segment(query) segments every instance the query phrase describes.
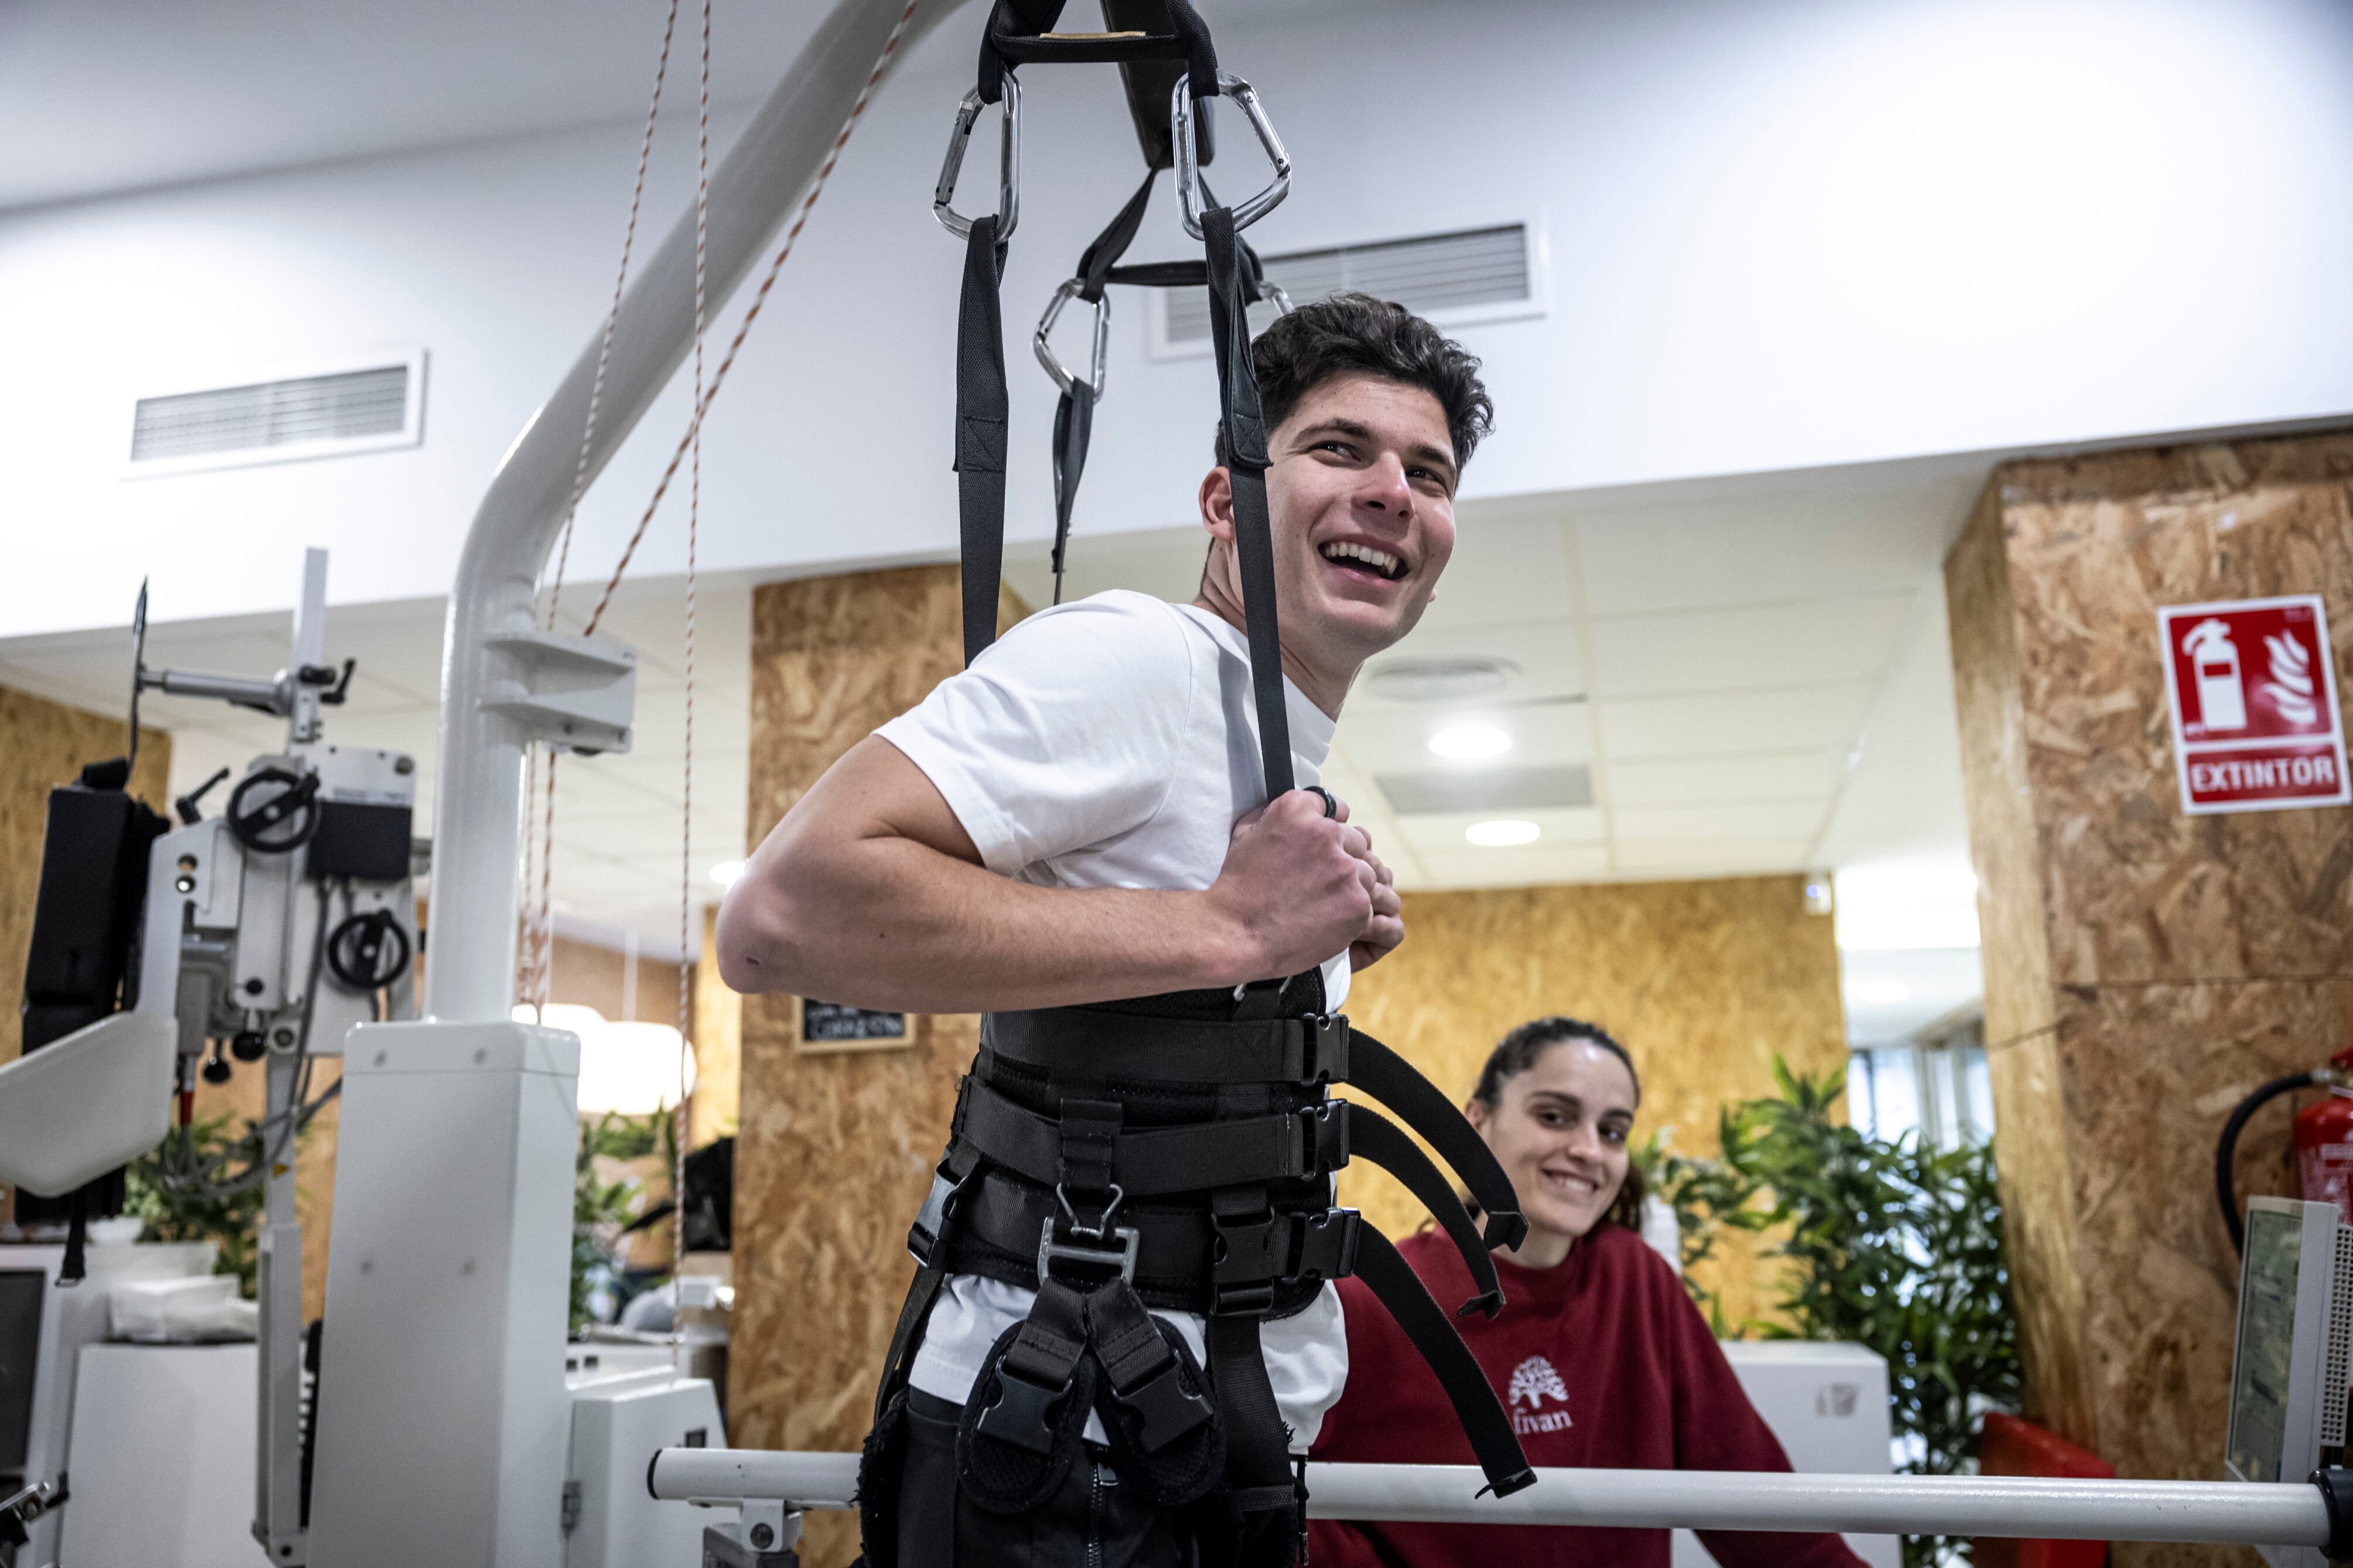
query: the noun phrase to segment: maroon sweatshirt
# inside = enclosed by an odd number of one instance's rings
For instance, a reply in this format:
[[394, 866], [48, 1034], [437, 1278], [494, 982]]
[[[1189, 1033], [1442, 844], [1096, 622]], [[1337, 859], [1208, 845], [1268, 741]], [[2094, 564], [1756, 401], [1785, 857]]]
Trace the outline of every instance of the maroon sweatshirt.
[[[1581, 1240], [1559, 1268], [1535, 1271], [1495, 1257], [1508, 1305], [1491, 1321], [1475, 1314], [1453, 1320], [1506, 1406], [1533, 1466], [1788, 1471], [1787, 1455], [1753, 1406], [1673, 1269], [1631, 1230], [1605, 1224]], [[1342, 1279], [1349, 1361], [1343, 1397], [1324, 1418], [1314, 1458], [1351, 1462], [1472, 1464], [1474, 1458], [1435, 1376], [1364, 1284]], [[1672, 1535], [1665, 1530], [1317, 1521], [1310, 1523], [1312, 1568], [1669, 1568]], [[1701, 1541], [1725, 1568], [1862, 1568], [1838, 1535], [1702, 1531]], [[1434, 1229], [1406, 1238], [1398, 1249], [1450, 1315], [1477, 1292], [1451, 1241]]]

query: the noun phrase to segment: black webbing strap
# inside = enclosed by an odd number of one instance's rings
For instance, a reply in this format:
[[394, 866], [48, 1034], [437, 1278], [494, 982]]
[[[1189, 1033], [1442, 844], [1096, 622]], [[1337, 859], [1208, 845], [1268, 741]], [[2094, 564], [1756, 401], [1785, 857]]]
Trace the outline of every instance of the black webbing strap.
[[984, 1044], [999, 1057], [1052, 1074], [1067, 1074], [1077, 1066], [1102, 1079], [1174, 1081], [1195, 1085], [1248, 1082], [1314, 1084], [1347, 1079], [1349, 1031], [1344, 1019], [1303, 1019], [1294, 1016], [1234, 1021], [1187, 1019], [1083, 1008], [1059, 1008], [995, 1013], [984, 1016]]
[[1265, 478], [1269, 458], [1260, 398], [1251, 359], [1239, 237], [1230, 209], [1217, 205], [1202, 214], [1212, 332], [1220, 384], [1223, 446], [1229, 479], [1239, 575], [1242, 591], [1267, 800], [1272, 800], [1294, 788], [1275, 600], [1275, 578]]
[[1113, 1397], [1137, 1416], [1136, 1439], [1147, 1454], [1156, 1453], [1212, 1417], [1208, 1401], [1183, 1387], [1177, 1358], [1142, 1301], [1125, 1279], [1113, 1279], [1089, 1295], [1086, 1308], [1093, 1351], [1109, 1381]]
[[996, 239], [997, 218], [994, 215], [974, 219], [968, 238], [958, 320], [955, 468], [958, 475], [964, 647], [967, 666], [994, 640], [1002, 558], [1009, 404], [1003, 349], [999, 294], [1003, 253]]
[[1366, 1105], [1351, 1104], [1349, 1136], [1352, 1154], [1386, 1170], [1398, 1178], [1439, 1222], [1452, 1241], [1481, 1293], [1463, 1304], [1458, 1314], [1477, 1310], [1492, 1320], [1502, 1309], [1504, 1298], [1491, 1256], [1466, 1209], [1433, 1163], [1399, 1128]]
[[[1066, 549], [1075, 501], [1089, 448], [1095, 389], [1088, 378], [1073, 374], [1056, 408], [1052, 448], [1056, 528], [1050, 559], [1054, 580], [1053, 603], [1060, 604]], [[1080, 286], [1076, 298], [1099, 310], [1111, 270], [1134, 239], [1149, 203], [1158, 171], [1149, 168], [1138, 188], [1082, 256], [1074, 278]]]
[[[979, 86], [985, 101], [996, 102], [1004, 71], [1023, 63], [1120, 63], [1170, 60], [1183, 62], [1194, 84], [1196, 99], [1216, 95], [1217, 57], [1208, 28], [1187, 0], [1164, 0], [1167, 29], [1138, 37], [1120, 36], [1125, 32], [1050, 36], [1065, 0], [997, 0], [981, 47]], [[1161, 119], [1166, 119], [1166, 96], [1161, 102]]]
[[[1331, 1173], [1347, 1161], [1348, 1102], [1330, 1101], [1299, 1111], [1120, 1131], [1108, 1139], [1109, 1177], [1130, 1198], [1202, 1190], [1206, 1187], [1285, 1181]], [[969, 1089], [960, 1142], [998, 1165], [1049, 1187], [1063, 1183], [1071, 1149], [1069, 1107], [1088, 1102], [1065, 1101], [1062, 1120], [1029, 1110], [976, 1079]]]
[[1493, 1388], [1444, 1312], [1391, 1243], [1375, 1227], [1366, 1224], [1360, 1229], [1356, 1273], [1385, 1308], [1439, 1380], [1470, 1442], [1491, 1489], [1499, 1498], [1521, 1490], [1536, 1480]]
[[1204, 1336], [1210, 1374], [1227, 1437], [1228, 1505], [1235, 1514], [1245, 1517], [1291, 1510], [1295, 1500], [1289, 1458], [1289, 1433], [1274, 1396], [1261, 1344], [1260, 1321], [1256, 1317], [1212, 1315], [1206, 1320]]
[[976, 1430], [996, 1440], [1042, 1455], [1053, 1450], [1058, 1425], [1053, 1412], [1071, 1393], [1074, 1377], [1089, 1347], [1085, 1297], [1058, 1279], [1041, 1279], [1028, 1315], [1012, 1336], [997, 1365], [998, 1384], [996, 1400], [981, 1412]]
[[1487, 1217], [1484, 1237], [1487, 1247], [1515, 1247], [1525, 1234], [1526, 1223], [1519, 1209], [1517, 1194], [1483, 1140], [1440, 1090], [1393, 1050], [1370, 1035], [1351, 1028], [1349, 1081], [1388, 1105], [1406, 1125], [1425, 1138], [1461, 1178]]
[[944, 1268], [919, 1266], [902, 1307], [886, 1355], [875, 1403], [875, 1419], [878, 1424], [892, 1396], [905, 1384], [910, 1359], [938, 1294], [948, 1275]]

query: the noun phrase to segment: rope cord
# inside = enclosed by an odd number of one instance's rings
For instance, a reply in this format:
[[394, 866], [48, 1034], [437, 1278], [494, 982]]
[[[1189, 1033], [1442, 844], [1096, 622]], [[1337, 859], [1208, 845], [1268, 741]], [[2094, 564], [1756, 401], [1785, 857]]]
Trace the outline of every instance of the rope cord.
[[728, 347], [698, 402], [686, 434], [682, 436], [585, 629], [593, 633], [627, 569], [655, 513], [700, 432], [703, 419], [733, 365], [736, 356], [826, 185], [914, 15], [920, 0], [910, 0], [891, 31], [874, 66], [847, 117], [765, 275], [756, 289]]
[[[683, 723], [678, 1019], [681, 1094], [673, 1111], [672, 1165], [672, 1271], [671, 1352], [673, 1366], [683, 1367], [683, 1312], [682, 1277], [686, 1226], [685, 1154], [689, 1134], [686, 1080], [691, 1050], [691, 1011], [694, 951], [690, 939], [693, 906], [692, 858], [693, 704], [695, 675], [696, 563], [702, 446], [700, 419], [692, 431], [693, 449], [686, 535], [686, 569], [683, 654]], [[703, 0], [699, 117], [693, 328], [694, 406], [704, 406], [704, 353], [706, 329], [706, 246], [707, 238], [711, 0]]]
[[[611, 302], [600, 334], [599, 348], [554, 573], [548, 590], [545, 629], [554, 632], [578, 507], [583, 498], [612, 346], [625, 291], [677, 20], [678, 0], [670, 0], [640, 148]], [[518, 955], [517, 996], [542, 1013], [546, 1004], [552, 967], [552, 841], [555, 784], [554, 753], [550, 752], [542, 835], [534, 841], [530, 831], [530, 809], [538, 805], [537, 747], [529, 748], [526, 769], [523, 886], [528, 898], [535, 859], [541, 863], [539, 897], [532, 924]]]

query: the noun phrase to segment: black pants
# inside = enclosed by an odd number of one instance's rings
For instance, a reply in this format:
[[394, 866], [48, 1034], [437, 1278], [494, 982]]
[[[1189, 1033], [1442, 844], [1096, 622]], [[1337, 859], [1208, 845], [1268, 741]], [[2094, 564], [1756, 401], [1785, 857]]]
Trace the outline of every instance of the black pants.
[[903, 1462], [897, 1513], [899, 1563], [894, 1568], [1193, 1568], [1198, 1559], [1177, 1519], [1119, 1480], [1107, 1447], [1086, 1443], [1059, 1492], [1039, 1509], [1015, 1516], [984, 1511], [962, 1492], [957, 1480], [955, 1441], [961, 1410], [955, 1404], [911, 1389], [905, 1414]]

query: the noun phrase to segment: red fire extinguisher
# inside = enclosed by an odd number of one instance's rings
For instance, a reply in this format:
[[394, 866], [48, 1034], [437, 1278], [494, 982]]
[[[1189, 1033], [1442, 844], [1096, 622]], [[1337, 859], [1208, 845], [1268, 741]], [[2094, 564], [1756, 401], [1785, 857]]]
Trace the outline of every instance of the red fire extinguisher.
[[2255, 1110], [2274, 1098], [2300, 1089], [2318, 1088], [2327, 1091], [2320, 1100], [2298, 1112], [2292, 1121], [2300, 1193], [2305, 1201], [2335, 1203], [2353, 1225], [2353, 1047], [2336, 1054], [2327, 1066], [2280, 1077], [2262, 1086], [2242, 1100], [2227, 1120], [2216, 1152], [2217, 1192], [2234, 1247], [2243, 1247], [2242, 1226], [2235, 1195], [2232, 1163], [2238, 1136]]
[[2332, 1058], [2332, 1079], [2324, 1097], [2295, 1115], [2293, 1128], [2301, 1196], [2305, 1201], [2335, 1203], [2345, 1214], [2348, 1224], [2353, 1222], [2353, 1047]]

